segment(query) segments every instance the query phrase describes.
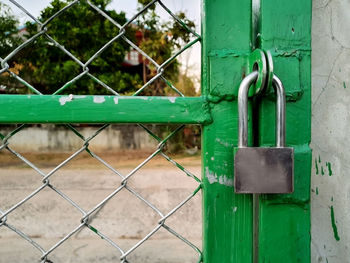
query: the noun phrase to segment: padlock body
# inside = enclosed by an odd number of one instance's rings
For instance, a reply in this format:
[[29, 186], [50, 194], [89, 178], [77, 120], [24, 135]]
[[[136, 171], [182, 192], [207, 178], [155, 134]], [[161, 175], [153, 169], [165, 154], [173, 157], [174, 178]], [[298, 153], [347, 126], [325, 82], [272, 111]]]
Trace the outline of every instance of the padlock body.
[[287, 147], [243, 147], [241, 148], [237, 148], [234, 161], [234, 184], [236, 193], [252, 193], [250, 194], [269, 193], [290, 193], [294, 191], [294, 152], [293, 148]]

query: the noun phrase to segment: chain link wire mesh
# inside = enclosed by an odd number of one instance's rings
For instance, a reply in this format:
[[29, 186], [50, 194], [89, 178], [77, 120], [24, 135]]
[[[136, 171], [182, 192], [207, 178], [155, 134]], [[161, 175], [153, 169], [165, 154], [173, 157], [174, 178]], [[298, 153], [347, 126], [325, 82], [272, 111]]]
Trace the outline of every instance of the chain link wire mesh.
[[[74, 235], [86, 227], [120, 253], [120, 262], [127, 263], [129, 256], [159, 230], [164, 229], [193, 249], [198, 255], [198, 262], [202, 262], [202, 255], [200, 250], [191, 242], [166, 224], [167, 219], [175, 213], [198, 193], [201, 188], [201, 180], [172, 158], [164, 150], [168, 141], [185, 126], [180, 125], [164, 138], [161, 138], [144, 125], [139, 124], [158, 144], [154, 152], [128, 174], [123, 174], [98, 155], [89, 149], [89, 143], [98, 135], [110, 125], [108, 124], [103, 125], [91, 137], [85, 137], [72, 125], [68, 124], [65, 126], [81, 139], [82, 146], [48, 173], [44, 171], [11, 147], [10, 139], [27, 126], [23, 124], [7, 134], [0, 134], [0, 151], [8, 151], [41, 176], [41, 185], [27, 196], [6, 210], [0, 207], [0, 228], [7, 228], [32, 245], [33, 249], [37, 249], [42, 255], [38, 262], [45, 263], [52, 262], [49, 258], [51, 253]], [[82, 72], [56, 90], [53, 95], [59, 94], [83, 77], [87, 76], [115, 96], [121, 96], [115, 90], [89, 72], [88, 66], [95, 60], [115, 41], [124, 41], [145, 58], [156, 68], [157, 74], [148, 81], [132, 95], [138, 95], [155, 81], [161, 79], [175, 92], [180, 96], [185, 97], [171, 82], [164, 77], [165, 68], [182, 53], [200, 40], [200, 36], [182, 21], [160, 0], [152, 0], [140, 10], [122, 26], [102, 10], [88, 0], [76, 0], [71, 2], [46, 21], [41, 22], [19, 3], [14, 0], [9, 0], [37, 24], [40, 30], [33, 36], [12, 50], [6, 57], [0, 58], [1, 67], [0, 74], [7, 72], [11, 76], [29, 89], [33, 94], [42, 95], [42, 93], [28, 82], [11, 70], [8, 62], [19, 52], [26, 47], [31, 45], [37, 38], [44, 36], [50, 43], [58, 48], [81, 67]], [[50, 248], [45, 249], [31, 237], [11, 224], [11, 214], [20, 207], [44, 189], [50, 189], [61, 197], [73, 207], [81, 213], [81, 219], [71, 231]], [[110, 40], [85, 62], [81, 61], [62, 45], [50, 36], [46, 27], [55, 19], [59, 19], [60, 15], [74, 6], [78, 6], [82, 2], [89, 5], [92, 9], [119, 29], [119, 33]], [[149, 233], [126, 250], [121, 248], [118, 244], [108, 237], [108, 233], [102, 233], [92, 225], [90, 217], [124, 189], [129, 192], [158, 214], [159, 218], [158, 223]], [[121, 179], [121, 184], [112, 192], [91, 209], [87, 211], [49, 181], [60, 169], [69, 163], [83, 152], [87, 152], [94, 158]], [[153, 5], [157, 5], [162, 8], [186, 30], [193, 34], [194, 40], [187, 43], [160, 65], [130, 40], [125, 36], [126, 28]], [[160, 156], [164, 158], [186, 175], [190, 177], [197, 182], [197, 186], [191, 194], [167, 213], [163, 212], [140, 194], [128, 184], [128, 180], [156, 156]]]

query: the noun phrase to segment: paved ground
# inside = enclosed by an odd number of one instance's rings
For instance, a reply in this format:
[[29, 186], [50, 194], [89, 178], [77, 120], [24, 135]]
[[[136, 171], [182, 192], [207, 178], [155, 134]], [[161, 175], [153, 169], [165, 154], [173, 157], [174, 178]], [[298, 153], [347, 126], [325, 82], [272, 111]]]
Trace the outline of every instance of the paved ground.
[[[44, 248], [48, 249], [56, 243], [80, 223], [81, 213], [50, 189], [44, 189], [37, 195], [21, 206], [8, 216], [8, 222], [30, 236]], [[144, 237], [156, 226], [160, 216], [125, 189], [118, 194], [91, 218], [92, 225], [126, 250], [131, 247]], [[120, 178], [108, 170], [88, 159], [83, 158], [60, 170], [51, 177], [50, 182], [81, 206], [85, 211], [92, 208], [120, 185]], [[145, 198], [160, 209], [164, 213], [168, 212], [193, 192], [198, 184], [170, 163], [155, 159], [132, 177], [128, 184]], [[85, 262], [119, 262], [120, 253], [90, 230], [85, 228], [70, 239], [51, 254], [49, 258], [53, 263], [66, 262], [72, 262], [76, 263]], [[194, 250], [168, 232], [162, 229], [140, 247], [128, 258], [130, 263], [176, 263], [196, 262], [198, 256]], [[6, 210], [40, 186], [41, 177], [34, 171], [0, 155], [0, 209]], [[167, 224], [179, 233], [200, 247], [201, 239], [201, 198], [199, 194], [167, 220]], [[0, 263], [14, 262], [18, 263], [39, 262], [40, 253], [28, 243], [6, 228], [0, 226]], [[200, 177], [199, 157], [194, 158], [178, 158], [179, 162], [184, 164], [192, 172]], [[32, 161], [39, 165], [45, 172], [49, 172], [55, 163], [65, 156], [42, 160], [36, 156]], [[126, 158], [123, 162], [119, 171], [124, 175], [131, 171], [143, 158], [139, 156], [133, 160]], [[105, 156], [113, 165], [118, 165], [109, 156]]]
[[[95, 238], [88, 239], [77, 239], [73, 238], [69, 242], [58, 249], [49, 259], [55, 263], [99, 263], [120, 262], [118, 253], [109, 246]], [[197, 254], [191, 249], [174, 240], [164, 239], [160, 240], [151, 240], [147, 242], [128, 258], [130, 263], [193, 263], [197, 262]], [[39, 262], [40, 255], [27, 244], [20, 244], [16, 239], [8, 239], [6, 240], [0, 239], [0, 263], [28, 263]], [[126, 244], [130, 246], [135, 243], [135, 240], [116, 240], [123, 244]], [[36, 239], [39, 242], [55, 243], [58, 240]], [[197, 243], [201, 242], [197, 239]]]

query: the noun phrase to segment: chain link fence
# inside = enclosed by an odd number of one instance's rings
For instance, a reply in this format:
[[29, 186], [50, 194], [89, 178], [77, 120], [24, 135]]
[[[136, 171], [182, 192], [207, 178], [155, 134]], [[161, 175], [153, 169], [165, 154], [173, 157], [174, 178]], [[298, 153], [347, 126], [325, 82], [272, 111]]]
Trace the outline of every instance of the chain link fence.
[[[167, 225], [167, 220], [198, 193], [201, 188], [201, 180], [167, 154], [165, 148], [169, 140], [185, 126], [181, 124], [165, 137], [158, 136], [147, 126], [139, 124], [158, 144], [154, 152], [127, 174], [123, 174], [89, 148], [90, 142], [110, 125], [108, 124], [103, 125], [95, 133], [88, 137], [84, 137], [73, 125], [68, 124], [65, 126], [81, 139], [81, 147], [48, 173], [44, 171], [17, 151], [11, 147], [11, 140], [15, 138], [16, 133], [20, 132], [27, 126], [23, 124], [7, 134], [0, 134], [0, 151], [7, 151], [13, 155], [36, 172], [41, 178], [40, 186], [20, 201], [10, 205], [8, 209], [0, 208], [0, 228], [6, 228], [15, 233], [21, 238], [30, 243], [34, 249], [38, 250], [41, 254], [39, 262], [51, 262], [50, 255], [59, 247], [82, 229], [88, 229], [101, 238], [108, 244], [113, 247], [120, 256], [120, 262], [127, 262], [131, 254], [162, 228], [164, 229], [193, 249], [198, 255], [198, 262], [202, 261], [201, 251], [191, 242]], [[173, 13], [169, 9], [162, 1], [154, 0], [145, 5], [130, 19], [123, 26], [113, 19], [105, 12], [88, 0], [77, 0], [70, 2], [49, 19], [43, 22], [40, 21], [15, 0], [9, 0], [37, 24], [39, 28], [38, 33], [31, 37], [15, 48], [6, 56], [0, 59], [1, 65], [0, 74], [6, 73], [28, 88], [33, 94], [42, 95], [39, 90], [10, 69], [9, 61], [24, 48], [34, 43], [37, 38], [44, 36], [50, 45], [53, 45], [68, 56], [81, 67], [81, 73], [56, 90], [53, 95], [61, 94], [71, 85], [86, 75], [102, 88], [116, 96], [121, 96], [114, 89], [89, 72], [88, 66], [100, 56], [114, 41], [123, 41], [140, 54], [156, 68], [157, 74], [149, 80], [132, 95], [137, 96], [147, 88], [151, 88], [151, 84], [157, 80], [162, 80], [172, 90], [180, 96], [184, 96], [164, 75], [167, 66], [174, 61], [182, 53], [200, 40], [200, 36], [190, 28]], [[45, 189], [51, 189], [52, 193], [60, 196], [81, 214], [81, 218], [74, 229], [70, 230], [65, 236], [50, 248], [44, 248], [31, 237], [22, 231], [20, 227], [15, 227], [11, 222], [11, 214], [32, 198]], [[60, 15], [73, 7], [78, 8], [81, 3], [87, 4], [93, 10], [110, 22], [117, 28], [119, 33], [111, 39], [86, 61], [81, 61], [49, 34], [47, 27], [53, 20], [60, 19]], [[93, 215], [122, 191], [128, 191], [136, 198], [142, 201], [144, 205], [152, 209], [159, 217], [158, 223], [149, 233], [127, 249], [123, 249], [105, 233], [94, 227], [91, 221]], [[84, 152], [87, 153], [121, 179], [121, 183], [111, 193], [89, 210], [85, 209], [52, 183], [49, 181], [56, 175], [58, 171]], [[126, 36], [126, 29], [141, 15], [154, 5], [164, 9], [180, 25], [194, 36], [193, 40], [187, 43], [173, 54], [163, 63], [159, 64]], [[153, 204], [127, 183], [127, 181], [156, 156], [160, 156], [176, 167], [185, 175], [195, 180], [197, 186], [190, 195], [166, 213]], [[73, 94], [69, 97], [74, 98]]]

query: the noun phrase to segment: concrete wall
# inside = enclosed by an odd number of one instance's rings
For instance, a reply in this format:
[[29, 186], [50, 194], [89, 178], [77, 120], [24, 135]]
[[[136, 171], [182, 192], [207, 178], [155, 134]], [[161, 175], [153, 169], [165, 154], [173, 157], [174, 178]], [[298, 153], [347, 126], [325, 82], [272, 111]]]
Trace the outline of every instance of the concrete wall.
[[313, 0], [313, 25], [312, 86], [313, 91], [312, 100], [312, 137], [313, 159], [312, 184], [312, 262], [346, 263], [350, 261], [350, 252], [349, 248], [350, 240], [350, 161], [350, 61], [350, 0]]
[[[81, 148], [85, 142], [69, 129], [65, 127], [50, 125], [44, 125], [44, 127], [28, 127], [13, 136], [9, 141], [12, 148], [22, 152], [63, 152], [70, 151]], [[95, 151], [100, 152], [104, 151], [130, 149], [140, 149], [147, 150], [156, 148], [157, 142], [150, 135], [138, 126], [130, 125], [115, 125], [107, 128], [91, 141], [89, 147]], [[86, 139], [97, 131], [99, 127], [77, 127], [77, 129]], [[3, 128], [0, 129], [0, 133], [6, 135], [15, 128], [13, 127]]]

